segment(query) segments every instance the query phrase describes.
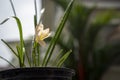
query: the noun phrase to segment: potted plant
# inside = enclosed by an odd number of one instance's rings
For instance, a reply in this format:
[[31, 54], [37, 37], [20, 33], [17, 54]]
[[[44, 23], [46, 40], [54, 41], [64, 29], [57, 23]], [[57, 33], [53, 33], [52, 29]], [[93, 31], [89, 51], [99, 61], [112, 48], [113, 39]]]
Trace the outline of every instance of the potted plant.
[[[26, 52], [25, 44], [24, 43], [22, 29], [22, 25], [20, 20], [16, 15], [14, 7], [12, 0], [10, 0], [14, 14], [14, 16], [10, 17], [16, 20], [14, 21], [16, 21], [18, 28], [19, 32], [20, 42], [16, 47], [17, 52], [13, 49], [12, 48], [7, 42], [2, 39], [3, 43], [5, 43], [10, 49], [13, 53], [18, 59], [19, 63], [19, 68], [17, 68], [11, 63], [4, 58], [0, 56], [0, 58], [8, 62], [14, 69], [11, 69], [0, 71], [0, 79], [3, 80], [72, 80], [72, 76], [74, 75], [74, 70], [67, 68], [62, 68], [62, 65], [67, 58], [70, 54], [73, 51], [71, 50], [67, 51], [62, 57], [61, 55], [64, 51], [62, 50], [59, 52], [54, 61], [54, 66], [52, 67], [53, 66], [48, 67], [49, 63], [50, 60], [53, 54], [53, 51], [56, 45], [62, 31], [64, 27], [65, 22], [66, 22], [70, 12], [73, 4], [73, 0], [71, 0], [59, 24], [54, 36], [53, 36], [47, 49], [44, 57], [41, 63], [40, 60], [40, 53], [39, 49], [41, 46], [45, 46], [45, 41], [43, 40], [47, 38], [51, 35], [51, 31], [50, 33], [49, 28], [45, 29], [44, 30], [44, 25], [42, 23], [40, 18], [39, 23], [37, 23], [38, 21], [36, 20], [38, 20], [36, 16], [38, 15], [36, 13], [35, 16], [34, 20], [35, 26], [35, 35], [33, 40], [32, 47], [31, 57], [29, 57], [29, 56]], [[1, 25], [3, 24], [11, 18], [6, 18], [3, 22], [0, 23]], [[43, 14], [44, 10], [43, 8], [41, 11], [41, 14]], [[27, 60], [27, 64], [29, 65], [26, 65], [25, 60]], [[37, 7], [34, 9], [37, 10]], [[35, 1], [36, 3], [36, 0]]]

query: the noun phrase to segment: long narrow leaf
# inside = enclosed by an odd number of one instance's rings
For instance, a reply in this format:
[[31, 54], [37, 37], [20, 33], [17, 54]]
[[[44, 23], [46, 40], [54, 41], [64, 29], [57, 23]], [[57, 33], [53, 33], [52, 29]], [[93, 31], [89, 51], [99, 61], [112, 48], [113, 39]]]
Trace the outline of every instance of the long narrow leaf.
[[20, 39], [20, 56], [22, 64], [24, 63], [24, 54], [23, 50], [24, 46], [23, 35], [21, 22], [18, 17], [11, 17], [15, 19], [18, 27]]
[[49, 54], [48, 59], [46, 61], [45, 67], [46, 66], [51, 57], [56, 44], [60, 36], [65, 24], [67, 20], [69, 15], [72, 8], [73, 2], [73, 0], [71, 0], [71, 1], [68, 6], [65, 12], [59, 25], [55, 35], [53, 38], [53, 43], [51, 44], [53, 44], [51, 48], [51, 50]]
[[51, 41], [47, 51], [44, 58], [42, 66], [46, 66], [48, 63], [52, 54], [56, 44], [61, 33], [65, 24], [65, 22], [66, 22], [70, 12], [72, 8], [73, 2], [73, 0], [71, 0], [71, 1], [68, 6], [63, 16], [61, 21], [55, 34], [55, 35]]
[[61, 67], [64, 62], [68, 57], [72, 51], [73, 50], [69, 50], [68, 52], [61, 57], [57, 64], [57, 67]]
[[40, 66], [40, 46], [41, 45], [37, 44], [37, 52], [36, 56], [37, 60], [36, 58], [37, 64], [37, 66]]
[[[37, 12], [38, 14], [37, 7], [37, 2], [38, 1], [34, 0], [34, 4], [35, 10], [35, 15], [36, 19], [35, 17], [36, 24], [37, 24], [38, 20], [37, 22], [38, 15]], [[36, 25], [35, 25], [35, 26], [36, 26]]]
[[20, 49], [18, 45], [16, 45], [17, 52], [18, 54], [19, 65], [21, 68], [22, 63], [21, 65], [20, 53]]
[[10, 0], [10, 2], [14, 15], [15, 16], [17, 16], [16, 13], [14, 5], [12, 1], [13, 0]]
[[31, 67], [32, 65], [30, 61], [30, 59], [27, 52], [26, 51], [26, 55], [29, 66]]
[[7, 62], [8, 64], [9, 62], [9, 66], [10, 65], [14, 68], [16, 68], [13, 64], [3, 57], [1, 55], [0, 58]]
[[8, 43], [2, 39], [0, 40], [5, 44], [6, 44], [7, 47], [13, 52], [16, 57], [18, 57], [17, 53], [16, 53]]
[[53, 65], [52, 63], [53, 67], [57, 62], [63, 52], [63, 48], [62, 50], [59, 51], [61, 52], [59, 52], [54, 60]]
[[19, 66], [22, 67], [24, 67], [24, 63], [21, 62], [21, 57], [20, 56], [21, 50], [20, 52], [20, 48], [17, 44], [16, 48], [18, 53], [19, 58], [18, 56], [19, 64]]
[[34, 15], [34, 27], [36, 27], [37, 23], [36, 19], [36, 15]]
[[0, 25], [1, 25], [8, 21], [10, 18], [7, 18], [1, 22]]
[[[12, 16], [11, 19], [12, 18], [15, 19], [18, 27], [20, 39], [20, 54], [19, 55], [22, 63], [24, 63], [24, 57], [23, 59], [24, 55], [23, 48], [24, 48], [24, 44], [23, 35], [21, 22], [18, 17]], [[1, 25], [9, 20], [10, 18], [8, 18], [6, 19], [2, 22], [0, 23]]]

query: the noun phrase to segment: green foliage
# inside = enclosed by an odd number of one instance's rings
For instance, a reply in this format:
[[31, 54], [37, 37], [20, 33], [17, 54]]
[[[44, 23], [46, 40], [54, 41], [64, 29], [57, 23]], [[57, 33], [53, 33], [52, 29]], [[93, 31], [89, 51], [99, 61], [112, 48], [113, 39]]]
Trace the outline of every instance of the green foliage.
[[[18, 58], [19, 56], [20, 67], [23, 67], [24, 65], [24, 43], [22, 30], [21, 20], [20, 22], [19, 18], [15, 17], [11, 17], [15, 19], [18, 27], [20, 39], [20, 44], [21, 45], [17, 46], [18, 52], [18, 56], [16, 53], [9, 45], [10, 44], [6, 44], [8, 43], [2, 40], [11, 50]], [[0, 23], [3, 24], [11, 18], [8, 18], [6, 19], [2, 22]]]
[[[99, 33], [106, 25], [110, 23], [111, 20], [117, 16], [119, 15], [113, 10], [110, 10], [104, 11], [94, 16], [91, 14], [96, 10], [96, 6], [94, 6], [90, 8], [87, 7], [82, 4], [77, 2], [77, 0], [73, 7], [68, 20], [69, 20], [69, 26], [68, 28], [70, 32], [71, 36], [69, 38], [70, 43], [65, 44], [62, 40], [62, 38], [60, 42], [59, 41], [60, 46], [65, 47], [63, 48], [68, 49], [68, 47], [73, 47], [74, 45], [73, 51], [73, 54], [77, 55], [74, 52], [78, 52], [76, 50], [76, 46], [73, 44], [69, 46], [66, 45], [73, 43], [74, 43], [75, 39], [77, 39], [79, 46], [77, 48], [79, 52], [78, 54], [79, 56], [80, 61], [83, 61], [78, 63], [79, 64], [83, 67], [83, 68], [80, 73], [80, 75], [84, 75], [84, 79], [87, 80], [100, 80], [101, 77], [104, 73], [110, 66], [112, 62], [113, 62], [116, 57], [116, 55], [118, 56], [120, 51], [119, 48], [120, 48], [118, 42], [119, 44], [119, 40], [114, 42], [114, 41], [110, 43], [105, 44], [102, 48], [98, 49], [96, 47], [100, 45], [95, 46], [98, 41]], [[67, 5], [69, 0], [52, 0], [55, 2], [60, 5], [63, 9], [64, 11]], [[70, 64], [73, 60], [73, 57], [75, 61], [75, 59], [72, 55], [69, 60]], [[93, 16], [94, 18], [92, 19], [89, 17]], [[77, 64], [73, 63], [73, 67]], [[91, 58], [91, 63], [90, 60], [90, 56]], [[71, 64], [68, 65], [71, 66]], [[116, 13], [117, 15], [115, 15]]]
[[[64, 27], [65, 23], [66, 22], [70, 12], [72, 8], [73, 4], [74, 1], [72, 0], [70, 2], [66, 9], [64, 14], [61, 20], [61, 21], [58, 26], [57, 31], [56, 31], [54, 36], [51, 41], [49, 46], [44, 57], [43, 62], [40, 62], [40, 58], [39, 60], [40, 54], [39, 47], [40, 47], [38, 43], [34, 40], [36, 39], [34, 39], [32, 47], [33, 47], [32, 52], [32, 57], [29, 58], [28, 53], [27, 55], [26, 50], [24, 42], [22, 28], [22, 24], [20, 20], [16, 15], [13, 3], [11, 0], [10, 0], [12, 8], [14, 12], [15, 17], [14, 15], [12, 18], [15, 19], [16, 22], [18, 27], [20, 40], [20, 44], [16, 46], [17, 53], [16, 51], [15, 53], [15, 49], [14, 51], [11, 46], [5, 41], [2, 38], [2, 40], [15, 55], [18, 59], [19, 61], [20, 67], [25, 67], [27, 66], [25, 62], [25, 60], [26, 58], [30, 67], [31, 67], [35, 66], [33, 67], [39, 67], [39, 66], [43, 67], [47, 67], [52, 55], [53, 55], [53, 52], [58, 41]], [[65, 53], [62, 57], [60, 54], [56, 57], [60, 57], [61, 58], [57, 60], [59, 61], [55, 64], [56, 66], [57, 67], [61, 67], [64, 62], [68, 57], [72, 51], [73, 50], [70, 50], [66, 52]], [[40, 24], [40, 20], [38, 24], [37, 23], [38, 21], [37, 20], [36, 1], [35, 3], [35, 11], [36, 13], [34, 17], [34, 23], [36, 28], [36, 25]], [[3, 24], [11, 18], [6, 18], [8, 19], [6, 19], [2, 22], [0, 23], [1, 25]], [[8, 62], [5, 58], [1, 57], [0, 58], [6, 61], [11, 65], [14, 67], [14, 65], [12, 65], [9, 61]], [[33, 61], [33, 62], [31, 61], [32, 59]]]
[[[55, 35], [51, 41], [45, 56], [43, 62], [44, 63], [43, 66], [45, 65], [46, 66], [52, 54], [56, 44], [62, 31], [65, 24], [65, 22], [66, 22], [72, 7], [73, 3], [73, 1], [71, 1], [71, 2], [68, 6], [68, 8], [67, 8], [63, 17], [61, 20], [61, 21], [55, 34]], [[48, 53], [49, 53], [49, 54], [48, 55]]]

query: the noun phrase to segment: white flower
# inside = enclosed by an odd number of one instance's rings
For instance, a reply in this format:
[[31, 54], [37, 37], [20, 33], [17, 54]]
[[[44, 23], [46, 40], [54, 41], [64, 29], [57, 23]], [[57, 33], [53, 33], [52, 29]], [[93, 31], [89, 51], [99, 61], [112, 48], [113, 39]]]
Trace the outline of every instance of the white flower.
[[48, 38], [51, 34], [49, 28], [45, 29], [44, 30], [44, 26], [41, 22], [41, 24], [37, 25], [35, 31], [35, 41], [41, 45], [41, 46], [45, 46], [46, 44], [44, 40], [44, 39]]

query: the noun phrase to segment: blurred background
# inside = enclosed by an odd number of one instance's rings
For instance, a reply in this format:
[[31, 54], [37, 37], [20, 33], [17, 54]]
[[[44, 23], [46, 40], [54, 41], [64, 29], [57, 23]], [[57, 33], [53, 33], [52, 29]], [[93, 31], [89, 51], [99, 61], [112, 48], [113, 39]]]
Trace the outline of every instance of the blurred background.
[[[120, 1], [118, 0], [75, 0], [75, 1], [74, 5], [64, 29], [58, 43], [58, 47], [67, 50], [72, 49], [73, 51], [72, 53], [65, 63], [64, 66], [70, 68], [75, 69], [76, 73], [76, 74], [73, 80], [120, 80], [120, 27]], [[17, 15], [21, 20], [23, 25], [23, 30], [24, 38], [29, 52], [30, 49], [31, 41], [32, 37], [34, 34], [34, 28], [33, 17], [35, 12], [34, 9], [34, 0], [13, 0], [13, 1]], [[45, 8], [45, 12], [44, 16], [42, 20], [45, 27], [50, 27], [52, 31], [55, 31], [62, 15], [67, 6], [70, 1], [71, 0], [37, 0], [39, 12], [41, 8]], [[5, 25], [0, 25], [0, 39], [4, 39], [5, 40], [14, 48], [17, 43], [19, 43], [19, 35], [18, 31], [17, 26], [13, 20], [11, 18], [11, 20], [4, 24]], [[4, 19], [8, 17], [13, 16], [13, 13], [9, 0], [1, 0], [0, 3], [0, 22], [4, 20]], [[0, 56], [2, 56], [13, 63], [17, 66], [18, 64], [16, 58], [11, 53], [5, 45], [0, 41]], [[0, 70], [11, 68], [11, 66], [2, 60], [0, 60]]]

